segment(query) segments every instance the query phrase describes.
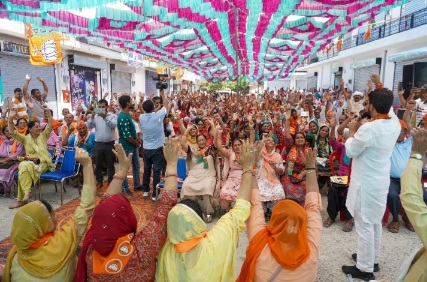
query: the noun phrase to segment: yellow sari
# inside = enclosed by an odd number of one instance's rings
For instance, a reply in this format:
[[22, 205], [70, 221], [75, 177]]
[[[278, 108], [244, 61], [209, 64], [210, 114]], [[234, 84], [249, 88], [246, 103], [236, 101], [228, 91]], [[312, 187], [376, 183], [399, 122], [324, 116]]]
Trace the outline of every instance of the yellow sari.
[[17, 279], [11, 276], [12, 261], [17, 254], [17, 260], [22, 269], [31, 275], [40, 278], [46, 279], [58, 273], [64, 266], [75, 253], [77, 245], [75, 222], [74, 218], [70, 219], [61, 229], [48, 239], [38, 248], [33, 249], [29, 248], [36, 243], [46, 234], [50, 232], [54, 232], [55, 226], [50, 214], [44, 204], [39, 201], [34, 201], [24, 206], [17, 211], [13, 221], [10, 237], [14, 245], [8, 256], [4, 272], [2, 281], [7, 282]]
[[[240, 232], [244, 230], [246, 220], [249, 216], [250, 212], [250, 202], [238, 198], [233, 209], [222, 217], [213, 227], [208, 233], [207, 227], [203, 220], [188, 206], [181, 204], [176, 205], [170, 212], [168, 216], [167, 226], [168, 238], [159, 255], [156, 273], [156, 281], [203, 281], [207, 280], [212, 281], [236, 281], [236, 275], [235, 265], [236, 261], [236, 251]], [[182, 251], [182, 245], [191, 246], [188, 251]]]

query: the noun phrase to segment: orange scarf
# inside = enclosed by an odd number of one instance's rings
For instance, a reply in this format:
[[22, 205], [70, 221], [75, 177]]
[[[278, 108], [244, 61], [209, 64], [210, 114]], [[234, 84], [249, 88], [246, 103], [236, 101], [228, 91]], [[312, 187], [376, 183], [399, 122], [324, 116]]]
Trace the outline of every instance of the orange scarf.
[[266, 244], [268, 244], [272, 257], [279, 263], [281, 267], [287, 270], [293, 271], [305, 262], [309, 258], [310, 252], [307, 235], [307, 212], [297, 203], [290, 200], [282, 200], [273, 209], [270, 224], [256, 234], [251, 240], [246, 253], [246, 257], [239, 276], [235, 282], [250, 282], [254, 281], [255, 271], [255, 266], [257, 259], [263, 250]]
[[87, 139], [89, 136], [90, 131], [87, 128], [86, 135], [82, 137], [79, 132], [77, 136], [78, 138], [78, 144], [84, 144]]
[[391, 119], [390, 115], [388, 114], [379, 114], [370, 120], [371, 122], [376, 120], [383, 119]]
[[[60, 135], [58, 134], [59, 132], [58, 133], [59, 126], [60, 128], [63, 124], [63, 123], [58, 121], [58, 120], [53, 119], [53, 123], [52, 128], [56, 135]], [[43, 119], [42, 123], [43, 122], [44, 123], [48, 123], [48, 120], [47, 119]]]
[[134, 237], [133, 232], [129, 234], [118, 238], [113, 250], [109, 255], [103, 256], [97, 252], [98, 251], [93, 250], [93, 268], [94, 274], [119, 274], [123, 272], [131, 258], [133, 253], [135, 249], [131, 242], [132, 238]]
[[40, 247], [46, 242], [47, 242], [49, 238], [53, 237], [54, 233], [53, 232], [49, 232], [45, 234], [40, 238], [40, 239], [31, 245], [28, 249], [30, 250], [34, 250]]
[[[282, 159], [280, 155], [280, 154], [275, 153], [274, 148], [271, 153], [268, 153], [265, 147], [265, 145], [261, 152], [263, 159], [263, 166], [262, 170], [264, 170], [267, 178], [270, 183], [270, 184], [275, 185], [280, 184], [279, 180], [276, 176], [274, 169], [270, 164], [270, 162], [278, 163], [282, 163]], [[261, 178], [262, 176], [263, 172], [262, 174], [261, 172]]]
[[28, 130], [28, 126], [27, 126], [23, 128], [22, 129], [18, 127], [17, 130], [17, 132], [21, 134], [26, 135]]
[[[61, 130], [62, 132], [62, 136], [65, 137], [68, 131], [68, 125], [66, 124], [64, 124], [64, 127], [63, 125]], [[77, 133], [77, 127], [76, 122], [72, 122], [71, 124], [71, 126], [72, 124], [75, 129], [73, 133]]]
[[182, 253], [188, 252], [188, 251], [192, 249], [199, 244], [202, 240], [203, 239], [207, 237], [207, 233], [204, 233], [201, 237], [193, 238], [190, 239], [186, 241], [178, 243], [174, 245], [177, 252]]
[[11, 149], [11, 153], [12, 155], [16, 153], [17, 149], [17, 144], [19, 143], [15, 140], [12, 145]]

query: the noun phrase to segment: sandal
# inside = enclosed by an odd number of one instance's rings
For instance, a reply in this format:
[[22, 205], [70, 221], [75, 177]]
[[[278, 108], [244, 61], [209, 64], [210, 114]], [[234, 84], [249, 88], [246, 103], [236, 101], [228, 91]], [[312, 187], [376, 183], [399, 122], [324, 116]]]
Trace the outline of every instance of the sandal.
[[329, 217], [323, 222], [323, 226], [326, 228], [329, 228], [334, 222], [335, 221], [331, 218]]
[[413, 232], [415, 231], [409, 219], [409, 217], [408, 219], [405, 213], [402, 217], [402, 219], [406, 228], [410, 231]]
[[28, 199], [27, 201], [18, 201], [12, 205], [8, 207], [10, 208], [8, 209], [13, 209], [21, 207], [27, 204], [28, 203]]
[[400, 224], [399, 222], [392, 222], [394, 221], [390, 222], [387, 226], [388, 231], [392, 233], [398, 233]]
[[354, 224], [354, 223], [353, 219], [351, 219], [346, 221], [345, 222], [345, 223], [342, 229], [342, 231], [347, 232], [348, 232], [352, 231]]

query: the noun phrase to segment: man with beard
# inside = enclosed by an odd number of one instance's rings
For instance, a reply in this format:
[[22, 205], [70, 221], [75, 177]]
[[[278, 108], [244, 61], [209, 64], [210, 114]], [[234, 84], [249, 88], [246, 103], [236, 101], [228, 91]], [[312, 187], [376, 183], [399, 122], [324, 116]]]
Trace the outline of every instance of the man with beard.
[[90, 132], [86, 125], [83, 121], [79, 121], [77, 124], [77, 134], [73, 133], [70, 136], [70, 132], [68, 132], [66, 138], [63, 138], [62, 142], [62, 146], [67, 146], [73, 148], [81, 148], [88, 152], [89, 156], [92, 156], [94, 151], [95, 141], [95, 132]]
[[390, 158], [396, 141], [401, 131], [401, 126], [391, 109], [394, 97], [392, 91], [382, 87], [378, 74], [372, 74], [371, 79], [377, 88], [370, 93], [365, 101], [365, 108], [370, 120], [362, 125], [358, 119], [353, 119], [349, 124], [350, 136], [346, 142], [345, 147], [348, 157], [352, 158], [351, 177], [346, 204], [349, 212], [354, 218], [356, 230], [358, 236], [357, 253], [352, 256], [357, 262], [356, 266], [343, 266], [342, 269], [345, 274], [350, 274], [354, 278], [358, 278], [366, 281], [375, 280], [374, 271], [378, 271], [379, 254], [382, 231], [381, 221], [386, 207], [388, 190], [390, 182]]

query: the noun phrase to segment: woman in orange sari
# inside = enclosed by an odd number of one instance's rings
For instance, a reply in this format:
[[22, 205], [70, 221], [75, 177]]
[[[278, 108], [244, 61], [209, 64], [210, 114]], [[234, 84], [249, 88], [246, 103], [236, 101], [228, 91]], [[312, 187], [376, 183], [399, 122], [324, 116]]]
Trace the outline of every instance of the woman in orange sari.
[[248, 237], [250, 242], [246, 253], [246, 257], [239, 276], [236, 282], [269, 281], [294, 281], [303, 282], [314, 281], [317, 275], [317, 267], [322, 226], [321, 215], [321, 200], [315, 170], [317, 151], [309, 149], [305, 157], [306, 167], [314, 169], [307, 173], [307, 187], [306, 204], [304, 208], [293, 200], [282, 200], [274, 207], [269, 225], [266, 225], [260, 199], [260, 194], [258, 189], [257, 182], [253, 182], [251, 214], [247, 222]]

